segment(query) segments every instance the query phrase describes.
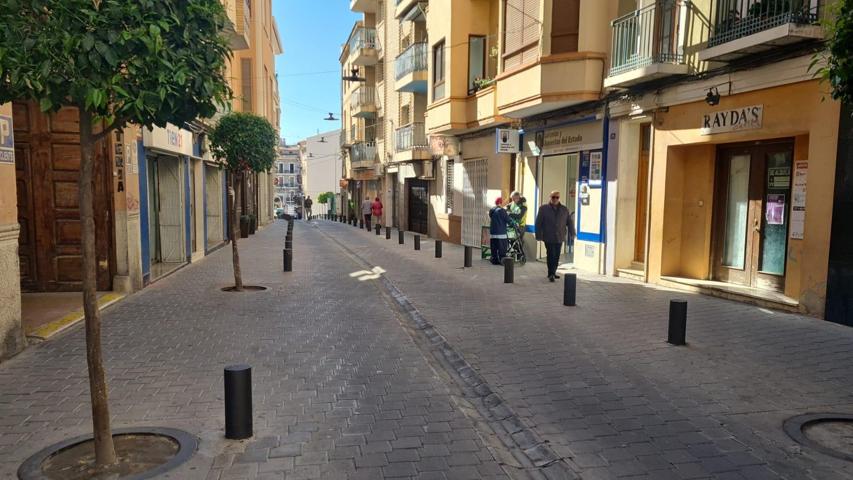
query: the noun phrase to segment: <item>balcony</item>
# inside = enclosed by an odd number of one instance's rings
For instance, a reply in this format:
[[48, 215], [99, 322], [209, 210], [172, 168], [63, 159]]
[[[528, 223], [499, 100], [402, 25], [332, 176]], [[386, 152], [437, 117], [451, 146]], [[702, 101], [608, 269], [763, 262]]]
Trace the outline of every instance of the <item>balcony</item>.
[[608, 76], [604, 81], [604, 87], [626, 87], [668, 76], [689, 74], [689, 67], [685, 60], [686, 33], [689, 29], [691, 5], [690, 0], [663, 0], [612, 21], [612, 49], [611, 64]]
[[250, 22], [251, 18], [250, 8], [248, 4], [248, 0], [226, 0], [223, 2], [228, 18], [224, 31], [229, 43], [229, 47], [234, 51], [245, 50], [250, 47], [250, 43], [249, 38], [251, 30]]
[[364, 66], [370, 66], [378, 63], [380, 47], [375, 28], [360, 27], [355, 30], [350, 38], [349, 45], [350, 59], [353, 64]]
[[501, 117], [497, 114], [496, 101], [496, 89], [492, 84], [479, 89], [471, 95], [461, 98], [446, 97], [431, 104], [427, 107], [426, 127], [429, 134], [455, 135], [462, 134], [473, 129], [483, 128], [496, 123], [509, 121], [509, 119]]
[[378, 157], [378, 152], [375, 140], [373, 141], [358, 143], [351, 147], [351, 169], [373, 169]]
[[375, 116], [377, 110], [375, 88], [362, 85], [356, 88], [350, 95], [350, 112], [353, 117], [362, 118], [371, 118]]
[[699, 60], [726, 62], [780, 48], [796, 43], [821, 40], [824, 36], [823, 28], [819, 25], [819, 0], [719, 0], [715, 14], [714, 28], [708, 42], [708, 48], [698, 53]]
[[371, 13], [376, 13], [378, 6], [378, 0], [350, 0], [350, 10], [354, 12]]
[[395, 68], [396, 78], [395, 89], [402, 92], [423, 93], [427, 93], [428, 75], [428, 45], [424, 42], [418, 42], [410, 45], [395, 59]]
[[395, 161], [401, 162], [415, 160], [427, 160], [431, 158], [428, 140], [425, 130], [425, 125], [421, 122], [417, 122], [397, 129], [395, 137]]
[[423, 0], [396, 0], [395, 14], [395, 18], [405, 21], [411, 21], [418, 20], [423, 14], [423, 8], [421, 8], [421, 4], [426, 4], [427, 2]]

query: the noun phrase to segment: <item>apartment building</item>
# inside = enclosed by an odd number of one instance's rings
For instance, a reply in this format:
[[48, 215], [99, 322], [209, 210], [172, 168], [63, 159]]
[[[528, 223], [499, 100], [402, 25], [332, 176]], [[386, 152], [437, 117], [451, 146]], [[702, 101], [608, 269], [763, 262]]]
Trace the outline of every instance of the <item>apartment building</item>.
[[605, 271], [664, 285], [718, 295], [776, 308], [824, 316], [826, 298], [828, 257], [841, 105], [826, 98], [826, 86], [815, 80], [808, 67], [825, 33], [819, 23], [830, 2], [807, 0], [800, 2], [752, 1], [694, 1], [622, 2], [611, 27], [613, 48], [605, 88], [609, 91], [606, 178], [609, 186], [607, 206], [607, 255]]
[[293, 207], [301, 203], [302, 197], [302, 172], [299, 149], [299, 145], [287, 145], [284, 139], [282, 139], [278, 149], [276, 160], [273, 173], [274, 177], [275, 195], [273, 201], [275, 208], [285, 208], [288, 214], [294, 214]]
[[[341, 173], [344, 167], [344, 161], [340, 147], [342, 130], [333, 130], [308, 137], [298, 143], [298, 149], [302, 179], [302, 187], [305, 198], [311, 197], [313, 203], [312, 210], [314, 215], [324, 214], [333, 212], [342, 213], [342, 206], [347, 204], [342, 198], [341, 185]], [[325, 206], [319, 203], [320, 194], [331, 192], [335, 195]]]
[[[216, 119], [201, 119], [185, 125], [146, 129], [131, 125], [103, 139], [96, 148], [95, 209], [98, 291], [126, 293], [140, 290], [150, 282], [187, 263], [198, 260], [227, 240], [225, 173], [208, 153], [206, 133]], [[76, 108], [65, 108], [46, 116], [33, 103], [16, 101], [0, 107], [0, 138], [3, 148], [0, 166], [0, 261], [4, 273], [0, 286], [0, 359], [16, 353], [25, 345], [25, 335], [39, 335], [40, 328], [53, 319], [52, 313], [67, 308], [66, 314], [79, 308], [79, 296], [63, 295], [81, 290], [81, 250], [77, 185], [79, 174], [79, 120]], [[233, 109], [261, 113], [277, 126], [279, 106], [273, 57], [282, 51], [269, 1], [223, 0], [230, 22], [227, 33], [235, 56], [228, 73], [238, 97]], [[262, 223], [272, 218], [272, 176], [263, 174], [250, 180], [255, 192], [243, 205], [254, 207]], [[245, 58], [251, 61], [249, 70], [241, 71]], [[248, 90], [251, 102], [240, 94]]]
[[[533, 234], [535, 214], [552, 190], [559, 191], [572, 214], [577, 236], [566, 248], [563, 260], [582, 270], [621, 276], [822, 316], [825, 309], [828, 254], [840, 111], [808, 67], [824, 36], [820, 22], [832, 1], [740, 0], [476, 0], [382, 1], [352, 0], [351, 9], [365, 13], [356, 30], [376, 28], [376, 48], [367, 62], [348, 43], [341, 57], [343, 76], [364, 81], [343, 84], [345, 130], [354, 117], [376, 118], [375, 142], [386, 206], [392, 205], [393, 224], [478, 248], [492, 201], [517, 189], [528, 201], [527, 231]], [[346, 109], [362, 101], [352, 92], [376, 86], [370, 111]], [[528, 234], [525, 240], [528, 256], [544, 257], [544, 249]], [[344, 176], [350, 183], [357, 178], [349, 169]]]

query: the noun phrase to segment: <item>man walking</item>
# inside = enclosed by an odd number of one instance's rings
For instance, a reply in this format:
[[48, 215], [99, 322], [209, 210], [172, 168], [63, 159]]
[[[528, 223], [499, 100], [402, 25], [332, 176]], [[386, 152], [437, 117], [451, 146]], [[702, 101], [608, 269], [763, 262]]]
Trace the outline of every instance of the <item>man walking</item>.
[[312, 208], [313, 202], [311, 199], [310, 194], [304, 201], [305, 216], [306, 220], [311, 220], [312, 212]]
[[369, 195], [367, 195], [361, 205], [362, 214], [364, 219], [364, 228], [369, 231], [371, 230], [371, 219], [373, 204]]
[[562, 250], [562, 244], [566, 241], [568, 231], [573, 233], [574, 227], [568, 209], [560, 203], [560, 193], [554, 190], [550, 195], [550, 201], [539, 208], [535, 224], [535, 236], [537, 241], [544, 241], [547, 253], [548, 280], [553, 283], [560, 276], [556, 274]]

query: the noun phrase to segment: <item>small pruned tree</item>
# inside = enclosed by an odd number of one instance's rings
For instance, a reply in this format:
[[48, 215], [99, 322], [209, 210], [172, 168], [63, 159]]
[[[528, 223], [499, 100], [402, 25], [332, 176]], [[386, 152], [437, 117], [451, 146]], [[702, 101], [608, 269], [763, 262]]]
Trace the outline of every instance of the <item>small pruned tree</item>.
[[83, 304], [96, 462], [102, 469], [117, 462], [110, 424], [107, 385], [102, 357], [100, 317], [96, 302], [96, 268], [93, 177], [95, 144], [117, 129], [130, 122], [145, 126], [164, 126], [168, 122], [179, 125], [199, 117], [210, 117], [231, 97], [224, 70], [230, 54], [225, 33], [227, 17], [220, 0], [0, 0], [0, 104], [16, 100], [33, 100], [45, 112], [54, 112], [65, 106], [77, 107], [79, 114], [80, 144], [79, 206], [81, 223]]
[[848, 105], [853, 105], [853, 0], [840, 0], [831, 6], [824, 22], [826, 33], [826, 46], [825, 50], [815, 55], [811, 65], [812, 71], [830, 86], [832, 98]]
[[317, 202], [324, 205], [327, 204], [334, 195], [332, 192], [324, 192], [320, 194], [319, 193]]
[[231, 235], [233, 268], [236, 291], [243, 291], [243, 285], [238, 251], [239, 223], [237, 216], [235, 183], [239, 189], [245, 174], [252, 172], [265, 172], [271, 169], [276, 157], [276, 147], [278, 143], [278, 135], [268, 120], [262, 117], [248, 113], [231, 113], [221, 118], [210, 136], [211, 150], [214, 157], [224, 163], [227, 171], [228, 205], [228, 213], [231, 220]]

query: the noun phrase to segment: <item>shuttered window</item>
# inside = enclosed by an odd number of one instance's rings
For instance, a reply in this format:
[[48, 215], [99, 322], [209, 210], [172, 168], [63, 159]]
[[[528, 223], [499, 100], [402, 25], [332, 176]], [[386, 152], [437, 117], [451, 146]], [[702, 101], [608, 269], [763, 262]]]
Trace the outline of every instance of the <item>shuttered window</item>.
[[539, 19], [539, 0], [504, 0], [505, 11], [504, 58], [504, 70], [508, 69], [534, 61], [538, 58], [538, 43], [540, 36], [541, 27]]
[[445, 210], [447, 214], [452, 214], [453, 210], [453, 199], [454, 193], [453, 189], [454, 181], [454, 175], [455, 161], [449, 159], [446, 161], [445, 178]]
[[241, 59], [241, 66], [242, 88], [241, 90], [243, 107], [243, 112], [253, 112], [253, 105], [252, 72], [252, 66], [251, 59]]
[[553, 0], [552, 30], [551, 37], [551, 53], [554, 54], [578, 51], [579, 15], [579, 6], [580, 0]]

